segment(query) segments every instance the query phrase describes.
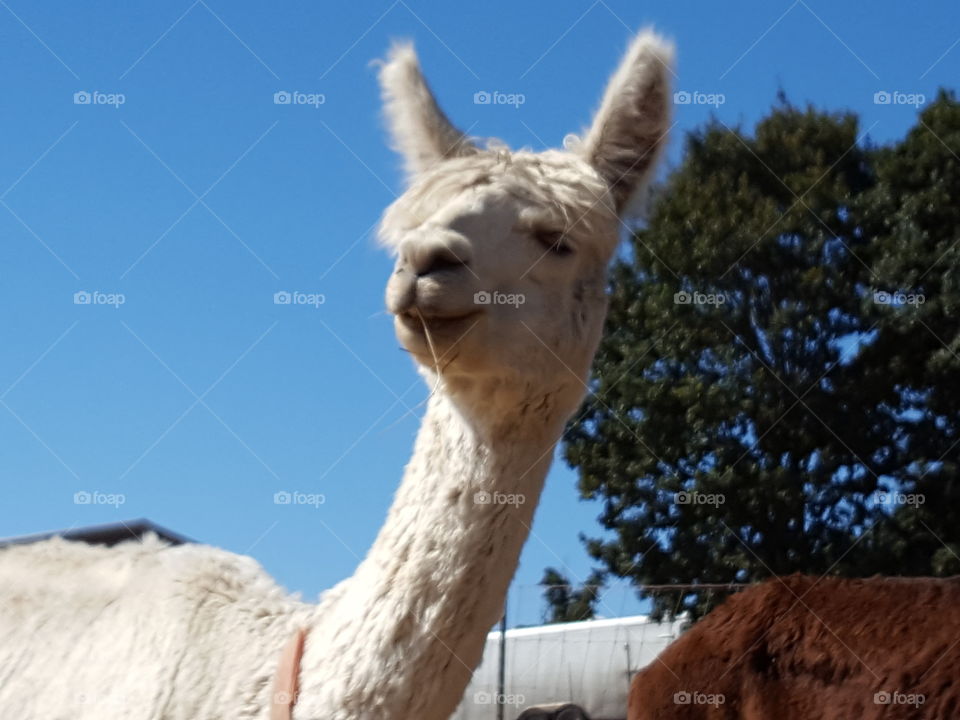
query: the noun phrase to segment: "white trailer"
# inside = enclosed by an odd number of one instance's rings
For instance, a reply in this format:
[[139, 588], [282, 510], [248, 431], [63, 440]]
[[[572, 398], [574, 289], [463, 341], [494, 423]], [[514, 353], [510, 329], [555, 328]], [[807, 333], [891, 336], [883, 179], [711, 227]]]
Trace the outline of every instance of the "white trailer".
[[[650, 662], [682, 632], [683, 620], [663, 624], [651, 622], [645, 615], [507, 630], [505, 642], [505, 685], [503, 696], [505, 720], [513, 720], [523, 710], [532, 706], [568, 701], [581, 706], [593, 720], [624, 720], [630, 680], [636, 672]], [[452, 720], [497, 720], [497, 711], [501, 632], [495, 631], [488, 635], [483, 658]]]

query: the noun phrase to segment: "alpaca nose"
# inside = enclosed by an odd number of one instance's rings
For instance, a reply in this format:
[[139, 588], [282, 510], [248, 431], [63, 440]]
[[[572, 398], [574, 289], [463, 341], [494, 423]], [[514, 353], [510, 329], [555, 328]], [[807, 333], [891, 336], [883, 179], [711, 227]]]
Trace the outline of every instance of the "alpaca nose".
[[451, 236], [438, 239], [425, 240], [421, 239], [404, 243], [400, 250], [400, 260], [416, 277], [423, 277], [468, 266], [470, 262], [470, 247], [465, 240], [457, 236]]
[[466, 265], [465, 261], [449, 248], [445, 247], [438, 248], [423, 259], [416, 273], [419, 276], [426, 276], [446, 270], [458, 268]]

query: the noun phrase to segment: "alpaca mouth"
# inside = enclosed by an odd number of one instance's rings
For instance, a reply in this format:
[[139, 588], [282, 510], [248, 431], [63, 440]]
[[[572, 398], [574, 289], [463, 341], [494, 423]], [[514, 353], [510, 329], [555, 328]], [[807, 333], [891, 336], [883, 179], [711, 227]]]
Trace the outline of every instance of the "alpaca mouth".
[[455, 315], [424, 315], [415, 309], [401, 313], [396, 316], [405, 329], [421, 334], [426, 334], [426, 330], [433, 335], [447, 334], [462, 328], [470, 321], [475, 322], [482, 311], [472, 311]]

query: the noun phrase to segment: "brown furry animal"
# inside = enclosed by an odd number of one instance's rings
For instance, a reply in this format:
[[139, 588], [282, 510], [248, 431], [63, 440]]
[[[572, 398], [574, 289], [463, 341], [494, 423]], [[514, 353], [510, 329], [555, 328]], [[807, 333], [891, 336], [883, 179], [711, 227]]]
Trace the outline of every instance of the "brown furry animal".
[[960, 716], [960, 578], [891, 578], [849, 579], [795, 575], [768, 581], [730, 598], [664, 651], [631, 682], [627, 720], [957, 720]]

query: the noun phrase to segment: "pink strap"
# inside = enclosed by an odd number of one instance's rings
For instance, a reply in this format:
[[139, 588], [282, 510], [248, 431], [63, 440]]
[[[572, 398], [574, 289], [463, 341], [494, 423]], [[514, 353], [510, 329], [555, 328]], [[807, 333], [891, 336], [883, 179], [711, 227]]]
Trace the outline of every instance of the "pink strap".
[[274, 678], [270, 709], [270, 720], [291, 720], [293, 707], [296, 703], [297, 697], [299, 672], [305, 637], [304, 629], [298, 629], [287, 643], [281, 654]]

